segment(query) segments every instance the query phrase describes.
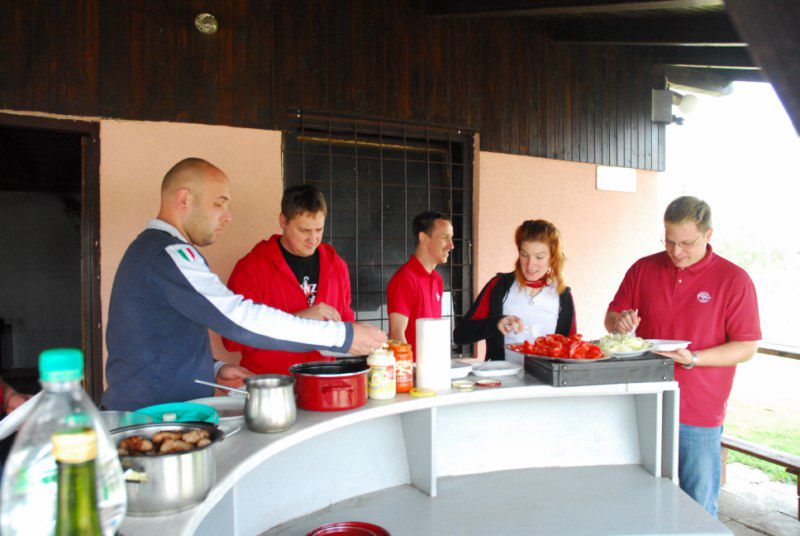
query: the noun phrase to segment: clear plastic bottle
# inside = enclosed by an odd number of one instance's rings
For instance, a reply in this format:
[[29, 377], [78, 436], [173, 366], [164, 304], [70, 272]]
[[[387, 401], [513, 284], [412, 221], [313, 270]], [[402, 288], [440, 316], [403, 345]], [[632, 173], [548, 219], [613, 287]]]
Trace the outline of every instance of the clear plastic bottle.
[[126, 496], [122, 470], [116, 450], [96, 408], [81, 386], [83, 375], [83, 353], [76, 349], [51, 349], [41, 353], [39, 359], [40, 382], [45, 391], [19, 431], [6, 463], [0, 498], [0, 532], [4, 536], [33, 536], [53, 534], [55, 529], [57, 488], [57, 466], [52, 451], [52, 436], [78, 415], [84, 415], [97, 437], [96, 479], [98, 507], [103, 535], [110, 536], [116, 533], [126, 513]]

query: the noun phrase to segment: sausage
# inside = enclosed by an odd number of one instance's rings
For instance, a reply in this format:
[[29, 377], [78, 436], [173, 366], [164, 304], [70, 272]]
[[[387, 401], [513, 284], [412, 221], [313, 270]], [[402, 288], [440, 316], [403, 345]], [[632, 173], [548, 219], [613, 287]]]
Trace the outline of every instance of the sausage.
[[185, 442], [193, 444], [197, 444], [201, 439], [210, 439], [210, 433], [206, 430], [200, 429], [196, 429], [185, 433], [182, 435], [181, 440]]
[[158, 453], [164, 454], [192, 450], [194, 446], [178, 439], [167, 439], [162, 443]]
[[153, 443], [161, 443], [166, 440], [181, 440], [182, 432], [159, 431], [154, 434], [152, 438]]
[[134, 454], [145, 452], [153, 450], [153, 443], [142, 436], [135, 435], [122, 440], [119, 445], [120, 448]]

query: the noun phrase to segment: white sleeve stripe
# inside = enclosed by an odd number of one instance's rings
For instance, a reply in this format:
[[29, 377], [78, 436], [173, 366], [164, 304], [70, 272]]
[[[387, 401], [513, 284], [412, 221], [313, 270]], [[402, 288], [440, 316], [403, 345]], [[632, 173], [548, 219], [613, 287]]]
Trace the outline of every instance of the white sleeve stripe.
[[182, 244], [168, 246], [165, 250], [194, 290], [204, 297], [224, 316], [235, 324], [251, 332], [278, 340], [332, 347], [341, 347], [345, 342], [347, 332], [344, 323], [331, 321], [325, 322], [300, 318], [274, 308], [259, 304], [234, 293], [220, 281], [219, 277], [211, 271], [197, 251], [190, 246]]

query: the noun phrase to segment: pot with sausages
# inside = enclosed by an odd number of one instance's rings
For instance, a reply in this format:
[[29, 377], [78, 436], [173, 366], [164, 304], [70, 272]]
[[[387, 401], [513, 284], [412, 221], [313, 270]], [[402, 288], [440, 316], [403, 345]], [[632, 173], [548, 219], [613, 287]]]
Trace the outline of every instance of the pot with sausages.
[[215, 461], [213, 445], [224, 438], [224, 433], [214, 424], [194, 423], [155, 423], [125, 427], [113, 431], [110, 436], [117, 447], [124, 472], [128, 502], [128, 514], [134, 516], [161, 515], [178, 512], [192, 507], [204, 500], [215, 481]]

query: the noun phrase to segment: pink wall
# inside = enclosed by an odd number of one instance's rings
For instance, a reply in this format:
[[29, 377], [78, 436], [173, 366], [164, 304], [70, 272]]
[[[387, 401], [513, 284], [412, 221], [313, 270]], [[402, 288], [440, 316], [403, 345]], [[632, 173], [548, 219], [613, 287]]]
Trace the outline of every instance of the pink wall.
[[567, 261], [565, 278], [575, 297], [579, 330], [587, 337], [598, 337], [604, 335], [603, 320], [607, 307], [628, 267], [637, 259], [660, 248], [659, 240], [663, 233], [660, 214], [657, 208], [657, 172], [637, 171], [637, 193], [598, 191], [595, 187], [595, 165], [496, 153], [482, 152], [476, 164], [475, 193], [476, 220], [475, 237], [476, 266], [474, 283], [476, 295], [493, 274], [512, 270], [517, 254], [513, 239], [514, 230], [523, 220], [543, 218], [552, 221], [562, 233]]
[[[202, 249], [212, 269], [225, 282], [236, 261], [251, 249], [258, 240], [279, 230], [278, 219], [282, 189], [281, 158], [281, 132], [205, 125], [151, 122], [103, 120], [100, 127], [101, 151], [100, 183], [101, 231], [101, 291], [104, 327], [106, 323], [111, 288], [118, 264], [128, 245], [158, 212], [160, 183], [167, 170], [178, 161], [189, 156], [201, 157], [220, 167], [230, 177], [233, 219], [215, 244]], [[222, 348], [218, 335], [212, 335], [215, 356], [222, 358], [230, 355]]]

